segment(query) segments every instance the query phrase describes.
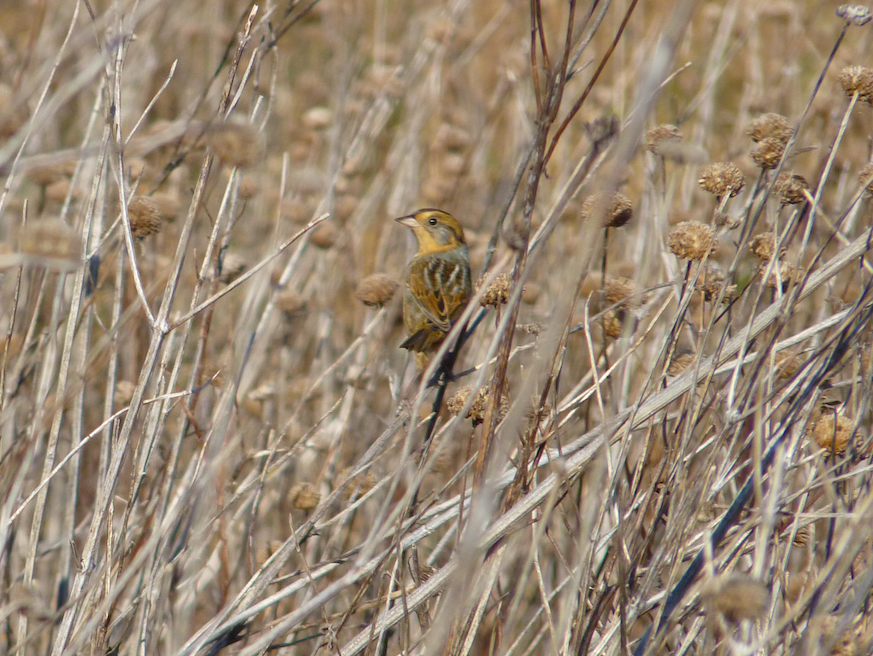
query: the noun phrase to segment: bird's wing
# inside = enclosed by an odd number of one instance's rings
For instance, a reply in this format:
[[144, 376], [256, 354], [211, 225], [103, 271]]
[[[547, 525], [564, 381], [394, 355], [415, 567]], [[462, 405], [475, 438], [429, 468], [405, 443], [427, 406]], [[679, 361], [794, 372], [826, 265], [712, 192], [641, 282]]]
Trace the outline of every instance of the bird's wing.
[[409, 279], [409, 288], [430, 323], [441, 331], [448, 332], [451, 326], [451, 322], [469, 301], [470, 277], [469, 265], [463, 260], [456, 261], [442, 258], [423, 258], [412, 263]]

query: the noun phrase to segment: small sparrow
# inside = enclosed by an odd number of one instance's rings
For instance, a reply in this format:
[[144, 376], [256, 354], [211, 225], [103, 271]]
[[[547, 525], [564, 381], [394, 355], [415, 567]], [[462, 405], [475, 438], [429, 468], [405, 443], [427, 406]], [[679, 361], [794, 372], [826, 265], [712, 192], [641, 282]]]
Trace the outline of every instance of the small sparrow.
[[397, 222], [412, 229], [418, 243], [418, 251], [408, 266], [406, 286], [403, 299], [403, 317], [408, 337], [400, 346], [416, 353], [416, 363], [422, 368], [428, 363], [427, 353], [436, 350], [451, 328], [454, 322], [463, 311], [470, 297], [472, 287], [468, 251], [465, 241], [463, 229], [457, 220], [447, 213], [436, 209], [421, 209], [411, 215], [398, 218]]

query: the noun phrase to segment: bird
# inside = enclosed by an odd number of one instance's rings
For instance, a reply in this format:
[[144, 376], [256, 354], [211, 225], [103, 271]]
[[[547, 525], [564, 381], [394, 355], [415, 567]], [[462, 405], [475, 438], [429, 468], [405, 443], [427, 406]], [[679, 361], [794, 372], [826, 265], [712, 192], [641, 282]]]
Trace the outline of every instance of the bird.
[[439, 209], [426, 208], [396, 219], [398, 223], [411, 229], [417, 241], [418, 251], [408, 265], [403, 300], [403, 319], [408, 337], [400, 346], [414, 352], [419, 368], [424, 368], [428, 361], [428, 353], [437, 349], [466, 306], [471, 295], [472, 286], [468, 251], [462, 226], [453, 216]]

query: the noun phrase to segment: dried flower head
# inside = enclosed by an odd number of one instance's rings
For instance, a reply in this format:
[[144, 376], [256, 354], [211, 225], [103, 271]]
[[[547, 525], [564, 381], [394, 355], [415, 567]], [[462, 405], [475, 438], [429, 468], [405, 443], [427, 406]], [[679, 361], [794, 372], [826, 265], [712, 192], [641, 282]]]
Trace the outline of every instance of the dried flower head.
[[79, 233], [60, 219], [40, 219], [27, 223], [20, 231], [18, 235], [18, 249], [24, 254], [41, 257], [69, 260], [77, 260], [81, 257], [82, 245]]
[[751, 157], [760, 168], [764, 170], [769, 170], [777, 167], [782, 157], [785, 150], [785, 143], [780, 140], [775, 138], [768, 137], [758, 141], [758, 147], [751, 152]]
[[623, 329], [623, 324], [624, 312], [620, 310], [618, 311], [609, 310], [604, 313], [601, 319], [604, 335], [608, 338], [617, 339], [622, 335]]
[[511, 281], [509, 274], [501, 272], [487, 288], [480, 302], [483, 307], [492, 306], [496, 308], [504, 304], [508, 301]]
[[323, 222], [311, 232], [310, 243], [319, 248], [328, 249], [334, 245], [339, 237], [339, 230], [334, 222], [328, 220]]
[[623, 194], [616, 192], [608, 197], [603, 193], [595, 193], [588, 197], [583, 203], [580, 213], [581, 221], [587, 221], [596, 215], [601, 224], [605, 227], [621, 227], [631, 220], [633, 213], [633, 208], [631, 200]]
[[162, 226], [162, 219], [158, 205], [151, 198], [137, 195], [130, 200], [128, 207], [128, 215], [130, 222], [131, 231], [134, 237], [138, 239], [142, 239], [147, 236], [157, 234], [160, 230]]
[[[754, 236], [752, 240], [748, 244], [751, 254], [762, 261], [766, 262], [777, 256], [776, 249], [777, 242], [775, 234], [771, 232], [765, 232]], [[785, 249], [783, 248], [778, 254], [779, 258], [784, 255]]]
[[833, 455], [839, 455], [844, 453], [852, 435], [854, 426], [854, 421], [848, 417], [830, 410], [825, 410], [815, 424], [813, 430], [813, 437], [818, 446]]
[[680, 259], [695, 260], [702, 260], [718, 246], [718, 240], [710, 227], [702, 223], [694, 221], [684, 221], [675, 226], [671, 231], [668, 237], [667, 244], [670, 251]]
[[320, 501], [321, 496], [313, 483], [297, 483], [289, 491], [289, 496], [292, 504], [296, 509], [303, 510], [311, 510], [317, 507]]
[[709, 608], [720, 614], [730, 623], [736, 623], [742, 620], [752, 620], [761, 618], [767, 605], [768, 595], [767, 587], [760, 581], [744, 574], [731, 574], [717, 577], [708, 583], [704, 592]]
[[700, 273], [696, 281], [695, 289], [703, 294], [704, 300], [708, 302], [716, 301], [723, 288], [724, 288], [723, 302], [728, 303], [735, 297], [737, 286], [734, 284], [726, 285], [725, 275], [716, 267], [708, 264]]
[[[800, 271], [793, 265], [787, 262], [781, 261], [773, 266], [766, 282], [766, 287], [773, 289], [780, 288], [783, 293], [787, 290], [792, 283], [797, 283], [800, 278]], [[761, 274], [763, 275], [769, 265], [763, 262], [759, 268]]]
[[292, 317], [299, 314], [305, 310], [307, 306], [307, 302], [305, 298], [295, 291], [289, 288], [285, 288], [276, 296], [276, 307], [288, 317]]
[[838, 78], [846, 96], [850, 98], [857, 92], [859, 99], [869, 104], [873, 103], [873, 71], [869, 68], [861, 66], [851, 66], [843, 69]]
[[793, 133], [786, 117], [776, 113], [766, 113], [758, 116], [749, 124], [746, 131], [747, 135], [755, 142], [759, 142], [766, 138], [775, 139], [783, 144], [787, 143]]
[[848, 23], [857, 26], [862, 26], [869, 22], [873, 16], [867, 6], [859, 5], [851, 5], [845, 4], [838, 7], [836, 11], [836, 15], [844, 20]]
[[662, 155], [661, 146], [669, 142], [675, 143], [684, 140], [677, 126], [670, 124], [663, 124], [649, 129], [646, 134], [646, 149], [656, 155]]
[[866, 193], [873, 195], [873, 163], [868, 163], [863, 166], [859, 172], [858, 179], [861, 185], [865, 185]]
[[341, 471], [337, 478], [339, 485], [345, 486], [343, 495], [349, 499], [357, 490], [357, 496], [362, 496], [366, 494], [374, 488], [376, 484], [376, 480], [373, 474], [368, 471], [354, 477], [349, 480], [350, 475], [352, 472], [353, 467], [349, 467]]
[[702, 171], [698, 183], [703, 189], [719, 198], [736, 196], [744, 186], [744, 177], [740, 168], [729, 162], [717, 162], [706, 166]]
[[361, 280], [355, 291], [355, 297], [364, 304], [370, 306], [381, 307], [392, 299], [399, 287], [399, 282], [382, 273], [375, 273]]
[[260, 162], [264, 155], [265, 149], [265, 142], [262, 134], [251, 124], [227, 121], [209, 128], [205, 135], [205, 141], [207, 146], [216, 157], [224, 164], [238, 168], [245, 168], [250, 167]]
[[531, 335], [537, 336], [544, 332], [547, 327], [545, 323], [539, 322], [520, 324], [516, 328], [523, 333]]
[[686, 350], [679, 353], [675, 354], [668, 367], [667, 372], [668, 376], [678, 376], [690, 366], [695, 361], [695, 354], [688, 350]]
[[614, 278], [608, 277], [604, 283], [604, 299], [607, 306], [621, 303], [620, 307], [626, 307], [632, 304], [627, 300], [635, 294], [636, 290], [636, 286], [633, 280], [623, 277]]
[[[484, 420], [487, 403], [490, 396], [490, 385], [485, 385], [479, 390], [474, 399], [472, 404], [465, 417], [472, 420], [474, 426], [481, 424]], [[472, 391], [472, 386], [464, 386], [457, 391], [447, 402], [447, 409], [454, 415], [459, 415], [468, 401]], [[508, 411], [509, 405], [509, 397], [504, 394], [501, 398], [496, 420], [498, 424], [505, 416]]]
[[800, 367], [801, 361], [799, 357], [793, 352], [788, 350], [783, 350], [776, 354], [774, 360], [776, 376], [781, 379], [786, 379], [791, 377], [797, 372]]
[[806, 200], [805, 192], [809, 191], [809, 185], [805, 178], [799, 175], [786, 172], [782, 172], [778, 177], [774, 185], [774, 194], [779, 198], [781, 205], [800, 204]]

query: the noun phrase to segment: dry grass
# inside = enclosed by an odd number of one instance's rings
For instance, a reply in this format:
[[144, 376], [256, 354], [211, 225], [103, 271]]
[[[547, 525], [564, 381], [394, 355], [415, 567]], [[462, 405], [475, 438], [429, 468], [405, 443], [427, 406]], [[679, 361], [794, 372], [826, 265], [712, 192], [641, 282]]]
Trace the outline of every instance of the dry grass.
[[[308, 3], [4, 0], [0, 5], [0, 343], [0, 652], [11, 654], [553, 654], [869, 654], [873, 551], [871, 319], [871, 89], [870, 56], [873, 24], [850, 27], [829, 1], [698, 3], [416, 2], [324, 0]], [[413, 251], [410, 235], [390, 219], [425, 206], [445, 208], [464, 224], [479, 292], [464, 316], [477, 328], [464, 339], [438, 416], [433, 414], [440, 355], [419, 375], [404, 350], [397, 284]], [[608, 198], [623, 198], [621, 222], [606, 217]]]

